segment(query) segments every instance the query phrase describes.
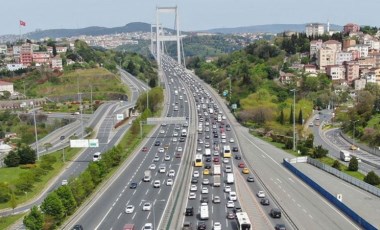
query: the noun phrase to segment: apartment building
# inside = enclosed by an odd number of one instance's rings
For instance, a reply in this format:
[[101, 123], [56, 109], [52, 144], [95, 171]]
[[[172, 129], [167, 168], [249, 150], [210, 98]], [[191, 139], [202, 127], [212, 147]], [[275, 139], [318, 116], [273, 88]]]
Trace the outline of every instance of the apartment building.
[[343, 26], [343, 33], [355, 33], [360, 31], [360, 26], [356, 24], [352, 23], [349, 23]]
[[331, 65], [335, 65], [336, 63], [336, 51], [330, 48], [326, 47], [327, 48], [322, 48], [318, 51], [317, 56], [317, 64], [322, 72], [324, 72], [326, 66]]
[[346, 80], [348, 84], [353, 84], [353, 82], [357, 79], [359, 79], [359, 63], [356, 61], [348, 61], [350, 62], [345, 62], [344, 65], [346, 69]]
[[317, 69], [315, 65], [313, 65], [307, 64], [309, 65], [304, 65], [304, 72], [310, 74], [307, 76], [317, 76]]
[[326, 66], [326, 74], [330, 76], [332, 80], [332, 81], [337, 82], [344, 82], [346, 77], [346, 70], [345, 66], [341, 65], [330, 65]]
[[338, 51], [336, 54], [336, 64], [338, 65], [342, 65], [345, 61], [349, 61], [353, 60], [352, 57], [353, 57], [352, 52], [350, 52]]
[[366, 79], [362, 78], [363, 79], [358, 79], [354, 81], [354, 89], [357, 90], [363, 90], [365, 88], [367, 81]]
[[50, 54], [47, 52], [34, 52], [32, 55], [33, 59], [33, 63], [34, 61], [37, 65], [48, 64], [50, 61]]
[[322, 48], [323, 42], [320, 38], [319, 40], [312, 40], [310, 43], [310, 57], [312, 57], [318, 53], [316, 52], [320, 51], [318, 50]]
[[28, 43], [26, 43], [21, 46], [20, 57], [20, 63], [27, 66], [30, 66], [33, 60], [32, 54], [33, 54], [32, 48], [30, 44]]
[[57, 56], [51, 59], [51, 68], [55, 70], [59, 70], [61, 71], [63, 70], [63, 66], [62, 59]]
[[342, 49], [342, 43], [339, 42], [335, 40], [329, 40], [325, 42], [324, 42], [322, 46], [322, 47], [327, 48], [329, 48], [336, 51], [337, 52], [341, 51]]
[[311, 36], [319, 36], [323, 35], [325, 31], [324, 24], [318, 23], [311, 23], [307, 24], [305, 29], [306, 35], [306, 36], [310, 37]]
[[0, 81], [0, 93], [5, 92], [3, 91], [7, 91], [11, 93], [12, 94], [14, 94], [14, 90], [13, 83], [8, 82], [4, 81]]
[[7, 45], [3, 44], [0, 44], [0, 54], [7, 54]]

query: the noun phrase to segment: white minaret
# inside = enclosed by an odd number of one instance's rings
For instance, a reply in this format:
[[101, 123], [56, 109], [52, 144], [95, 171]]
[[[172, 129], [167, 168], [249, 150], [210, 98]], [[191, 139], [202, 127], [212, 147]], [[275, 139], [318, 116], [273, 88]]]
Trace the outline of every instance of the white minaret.
[[327, 26], [327, 32], [329, 35], [330, 29], [330, 24], [328, 19]]

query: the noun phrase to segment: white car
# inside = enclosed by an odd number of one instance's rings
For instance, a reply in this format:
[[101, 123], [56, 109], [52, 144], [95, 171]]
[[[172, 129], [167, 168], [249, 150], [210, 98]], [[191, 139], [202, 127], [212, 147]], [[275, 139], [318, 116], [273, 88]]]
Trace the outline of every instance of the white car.
[[224, 116], [223, 114], [222, 119], [225, 120], [226, 118], [225, 114]]
[[178, 152], [182, 152], [183, 151], [182, 147], [178, 147], [177, 150]]
[[197, 191], [197, 186], [195, 185], [191, 185], [190, 190], [191, 191]]
[[231, 192], [231, 186], [227, 185], [226, 187], [225, 185], [224, 191], [227, 193]]
[[159, 157], [157, 156], [154, 157], [154, 162], [158, 162], [159, 161]]
[[156, 169], [156, 165], [155, 164], [151, 164], [149, 167], [150, 170], [155, 170]]
[[190, 192], [189, 195], [189, 199], [196, 199], [196, 193], [192, 192]]
[[221, 143], [226, 143], [226, 141], [227, 140], [223, 139], [222, 138]]
[[230, 138], [229, 142], [232, 143], [234, 143], [234, 139], [232, 138]]
[[214, 196], [213, 201], [215, 203], [220, 203], [221, 201], [220, 197], [218, 196]]
[[166, 161], [170, 161], [171, 158], [170, 155], [165, 155], [164, 160]]
[[158, 152], [163, 153], [164, 152], [164, 148], [160, 148], [159, 147]]
[[168, 186], [172, 186], [173, 184], [173, 179], [169, 178], [168, 180], [167, 178], [166, 185]]
[[63, 181], [62, 179], [61, 185], [67, 185], [68, 184], [68, 180], [64, 179]]
[[198, 143], [201, 144], [203, 144], [204, 143], [202, 139], [198, 139]]
[[203, 178], [202, 184], [205, 185], [209, 185], [209, 179], [205, 178], [204, 180]]
[[257, 194], [258, 197], [261, 198], [265, 198], [265, 194], [264, 191], [259, 191]]
[[229, 164], [229, 159], [228, 158], [224, 158], [223, 161], [223, 163], [227, 164], [228, 162]]
[[151, 203], [147, 202], [143, 204], [143, 206], [142, 210], [145, 211], [150, 211], [151, 209]]
[[125, 213], [129, 214], [134, 212], [135, 207], [133, 206], [135, 205], [127, 205], [125, 211]]
[[177, 142], [178, 140], [175, 136], [172, 140], [173, 142]]
[[213, 229], [214, 230], [222, 230], [222, 227], [220, 222], [214, 222]]
[[226, 165], [225, 168], [225, 172], [227, 173], [231, 173], [232, 172], [232, 168], [231, 165]]
[[173, 136], [176, 137], [178, 136], [178, 132], [173, 132]]
[[234, 201], [238, 200], [237, 199], [236, 192], [232, 191], [229, 193], [229, 198], [228, 196], [229, 200]]
[[207, 187], [202, 187], [202, 189], [201, 193], [204, 194], [208, 194], [209, 192]]
[[151, 223], [147, 223], [143, 226], [142, 230], [153, 230], [153, 224]]
[[168, 176], [170, 177], [174, 177], [175, 175], [175, 171], [176, 170], [173, 169], [169, 170]]
[[160, 174], [161, 173], [165, 173], [166, 171], [166, 166], [160, 166], [159, 169]]
[[153, 187], [156, 188], [160, 188], [160, 183], [161, 185], [160, 180], [155, 180], [153, 184]]
[[165, 134], [165, 130], [160, 130], [160, 134]]
[[193, 173], [193, 177], [198, 178], [200, 174], [199, 175], [199, 171], [194, 171]]
[[205, 147], [208, 148], [210, 147], [210, 143], [209, 142], [205, 142]]
[[227, 201], [226, 207], [229, 208], [234, 208], [235, 206], [235, 205], [234, 201], [228, 200], [230, 201]]

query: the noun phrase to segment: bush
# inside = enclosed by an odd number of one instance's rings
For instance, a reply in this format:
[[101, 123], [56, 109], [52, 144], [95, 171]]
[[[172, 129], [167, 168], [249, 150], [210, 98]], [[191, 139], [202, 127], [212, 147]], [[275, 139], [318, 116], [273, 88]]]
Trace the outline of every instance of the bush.
[[38, 167], [34, 164], [27, 164], [23, 165], [20, 165], [20, 169], [32, 169]]
[[380, 184], [380, 177], [373, 171], [371, 171], [365, 176], [364, 181], [367, 182], [367, 183], [375, 186]]
[[335, 160], [332, 165], [332, 167], [340, 171], [341, 171], [341, 163], [337, 160]]
[[323, 148], [320, 144], [319, 146], [314, 147], [313, 152], [312, 150], [311, 157], [314, 158], [321, 158], [325, 157], [328, 153], [328, 150]]
[[349, 171], [357, 171], [358, 169], [358, 162], [357, 158], [353, 156], [350, 160], [348, 168]]

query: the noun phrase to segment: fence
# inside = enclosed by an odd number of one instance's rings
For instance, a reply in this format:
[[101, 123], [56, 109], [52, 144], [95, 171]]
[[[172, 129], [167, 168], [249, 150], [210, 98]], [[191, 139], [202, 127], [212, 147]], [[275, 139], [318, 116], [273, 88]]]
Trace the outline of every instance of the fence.
[[333, 195], [331, 194], [315, 182], [300, 171], [293, 166], [289, 161], [288, 159], [284, 159], [283, 162], [284, 166], [310, 186], [312, 188], [323, 196], [334, 205], [347, 215], [354, 221], [358, 224], [365, 229], [370, 230], [375, 230], [378, 228], [376, 228], [361, 217], [351, 209], [344, 204], [340, 201]]
[[380, 189], [367, 183], [340, 171], [328, 165], [324, 164], [317, 160], [316, 160], [309, 157], [307, 159], [307, 163], [308, 163], [331, 174], [332, 174], [341, 179], [362, 189], [379, 197], [380, 197]]

